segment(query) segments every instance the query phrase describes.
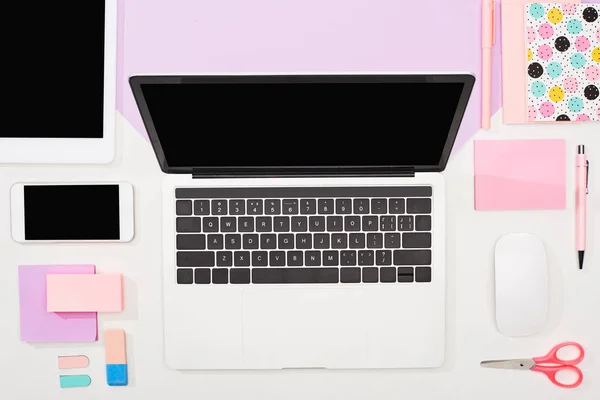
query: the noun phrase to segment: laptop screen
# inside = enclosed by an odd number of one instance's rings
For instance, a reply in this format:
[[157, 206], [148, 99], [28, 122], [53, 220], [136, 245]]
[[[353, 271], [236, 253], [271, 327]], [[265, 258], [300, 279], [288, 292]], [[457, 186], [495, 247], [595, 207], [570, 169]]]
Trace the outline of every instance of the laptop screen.
[[469, 82], [458, 79], [442, 82], [429, 82], [423, 79], [409, 80], [392, 77], [315, 77], [306, 76], [289, 79], [272, 77], [256, 81], [245, 78], [207, 78], [180, 83], [142, 83], [140, 86], [155, 133], [169, 167], [256, 167], [419, 166], [431, 166], [439, 164], [449, 139], [453, 142], [471, 88], [465, 89]]

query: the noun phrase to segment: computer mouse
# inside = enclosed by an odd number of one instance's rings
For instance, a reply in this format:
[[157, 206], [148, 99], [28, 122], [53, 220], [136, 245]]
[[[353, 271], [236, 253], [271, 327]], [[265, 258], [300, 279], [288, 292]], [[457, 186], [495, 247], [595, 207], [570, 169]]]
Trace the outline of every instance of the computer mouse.
[[525, 233], [512, 233], [502, 236], [497, 242], [495, 248], [495, 315], [498, 330], [505, 335], [513, 337], [527, 336], [540, 332], [546, 323], [547, 315], [548, 291], [547, 262], [544, 246], [541, 240], [534, 235]]

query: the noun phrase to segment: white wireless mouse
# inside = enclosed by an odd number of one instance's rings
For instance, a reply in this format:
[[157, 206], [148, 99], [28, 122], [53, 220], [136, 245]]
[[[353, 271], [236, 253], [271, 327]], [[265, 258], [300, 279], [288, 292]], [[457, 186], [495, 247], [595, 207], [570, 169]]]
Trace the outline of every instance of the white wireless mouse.
[[547, 307], [548, 285], [546, 256], [544, 246], [540, 239], [533, 235], [524, 233], [513, 233], [501, 237], [497, 242], [495, 248], [495, 278], [496, 320], [498, 330], [505, 335], [515, 337], [532, 335], [541, 331], [546, 322], [547, 316]]

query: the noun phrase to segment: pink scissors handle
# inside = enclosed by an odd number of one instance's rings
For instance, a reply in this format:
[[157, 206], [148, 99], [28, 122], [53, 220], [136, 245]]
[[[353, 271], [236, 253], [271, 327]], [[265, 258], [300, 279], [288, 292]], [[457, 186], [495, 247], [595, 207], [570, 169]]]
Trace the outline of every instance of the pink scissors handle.
[[[550, 352], [544, 356], [540, 357], [533, 358], [533, 361], [537, 364], [555, 364], [561, 366], [571, 366], [579, 364], [584, 358], [585, 354], [584, 349], [579, 343], [573, 342], [566, 342], [559, 344], [550, 350]], [[567, 347], [575, 347], [579, 352], [579, 356], [573, 359], [569, 360], [565, 360], [558, 357], [558, 352], [562, 349]]]
[[[578, 387], [582, 383], [583, 379], [583, 374], [580, 369], [575, 366], [571, 365], [559, 366], [540, 366], [536, 365], [531, 370], [545, 374], [549, 378], [551, 382], [560, 387], [570, 389]], [[556, 375], [561, 371], [571, 371], [577, 375], [577, 379], [575, 382], [567, 384], [560, 382], [556, 379]]]
[[[579, 368], [575, 367], [575, 365], [580, 363], [584, 358], [585, 354], [584, 348], [579, 344], [575, 342], [564, 342], [551, 349], [549, 353], [544, 356], [533, 358], [533, 360], [536, 364], [531, 370], [545, 374], [549, 378], [551, 382], [560, 387], [565, 388], [576, 388], [583, 382], [583, 374]], [[577, 379], [574, 383], [566, 384], [562, 383], [557, 380], [556, 375], [561, 371], [571, 371], [577, 375]], [[579, 353], [578, 357], [568, 360], [559, 358], [558, 353], [560, 350], [567, 347], [575, 347]], [[554, 364], [552, 365], [540, 365], [542, 364]]]

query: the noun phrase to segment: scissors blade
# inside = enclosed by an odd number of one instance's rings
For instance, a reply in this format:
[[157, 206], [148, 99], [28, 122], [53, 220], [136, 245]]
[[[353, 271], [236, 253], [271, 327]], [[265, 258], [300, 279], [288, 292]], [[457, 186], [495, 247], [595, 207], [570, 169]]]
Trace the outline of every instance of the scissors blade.
[[511, 360], [488, 360], [480, 362], [480, 366], [485, 368], [508, 369], [527, 370], [531, 369], [535, 366], [535, 362], [531, 359], [513, 359]]

